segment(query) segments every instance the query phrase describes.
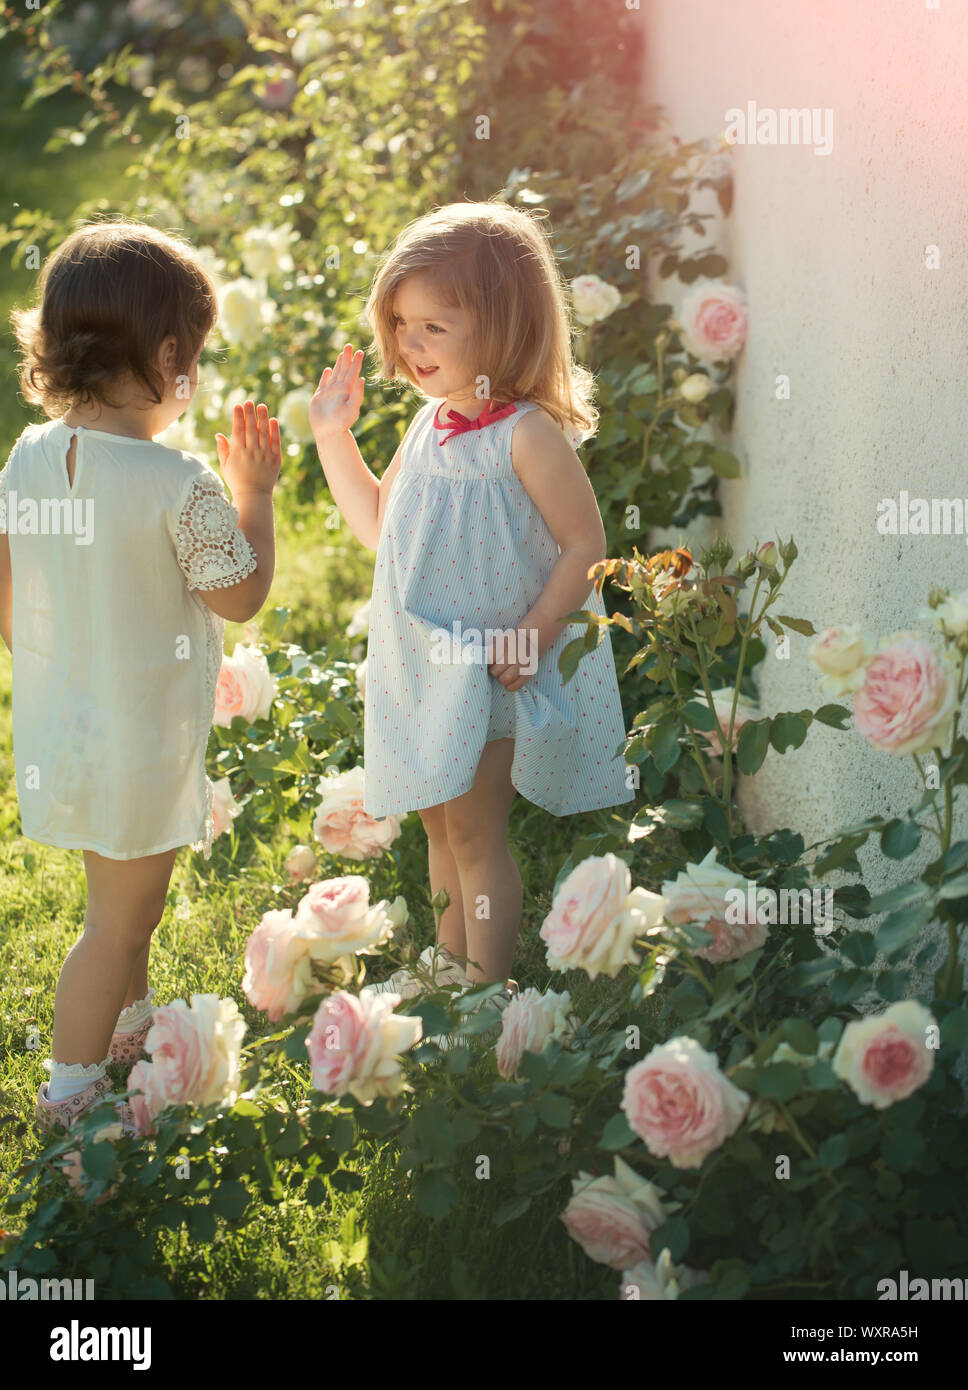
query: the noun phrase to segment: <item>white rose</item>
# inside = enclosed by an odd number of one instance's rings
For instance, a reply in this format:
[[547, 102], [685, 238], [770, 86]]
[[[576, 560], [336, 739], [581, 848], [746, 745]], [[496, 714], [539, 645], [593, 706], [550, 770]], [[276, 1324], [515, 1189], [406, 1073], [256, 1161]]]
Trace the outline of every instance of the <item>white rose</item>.
[[575, 867], [560, 886], [539, 933], [547, 948], [547, 963], [552, 970], [582, 968], [593, 979], [600, 973], [614, 977], [625, 964], [639, 964], [639, 958], [632, 948], [634, 941], [661, 922], [666, 900], [642, 888], [631, 889], [630, 871], [624, 861], [610, 854], [590, 857]]
[[294, 60], [298, 65], [303, 66], [320, 56], [331, 48], [334, 42], [332, 34], [322, 27], [312, 26], [302, 30], [293, 41], [291, 52]]
[[317, 868], [317, 857], [310, 847], [303, 845], [297, 845], [290, 852], [285, 861], [285, 868], [292, 882], [307, 881], [312, 878]]
[[569, 993], [541, 992], [532, 987], [516, 995], [501, 1015], [502, 1030], [495, 1046], [497, 1068], [500, 1074], [508, 1080], [516, 1076], [524, 1052], [541, 1053], [551, 1039], [563, 1039], [574, 1029]]
[[968, 631], [968, 590], [957, 596], [949, 596], [934, 609], [923, 609], [919, 616], [933, 625], [944, 634], [957, 637]]
[[712, 385], [709, 377], [702, 373], [695, 373], [685, 378], [679, 388], [679, 393], [688, 403], [697, 404], [702, 402], [709, 394]]
[[314, 438], [309, 419], [309, 408], [313, 393], [309, 387], [299, 387], [286, 394], [280, 403], [277, 416], [281, 429], [287, 434], [301, 443], [309, 443]]
[[246, 229], [241, 238], [241, 258], [247, 274], [257, 280], [266, 280], [275, 274], [292, 272], [295, 268], [290, 248], [298, 236], [290, 225], [276, 227], [251, 227]]
[[[755, 912], [751, 921], [747, 921], [745, 906], [749, 889], [753, 887], [755, 904], [756, 885], [719, 863], [713, 847], [699, 864], [687, 863], [674, 880], [663, 882], [662, 893], [667, 901], [665, 918], [672, 925], [694, 921], [713, 935], [713, 941], [694, 953], [715, 963], [734, 960], [762, 946], [768, 935], [767, 925], [758, 921]], [[729, 912], [737, 893], [742, 893], [743, 908]]]
[[595, 275], [590, 274], [577, 277], [571, 281], [571, 286], [575, 315], [579, 322], [586, 325], [603, 320], [618, 308], [621, 302], [621, 295], [617, 288]]
[[391, 815], [377, 820], [363, 810], [364, 770], [359, 765], [351, 770], [321, 779], [318, 788], [322, 798], [314, 820], [314, 835], [328, 853], [355, 860], [361, 860], [382, 854], [400, 834], [400, 818]]
[[668, 1248], [664, 1247], [654, 1265], [646, 1259], [622, 1274], [621, 1296], [623, 1300], [661, 1301], [678, 1299], [680, 1293], [696, 1284], [708, 1281], [708, 1275], [696, 1273], [685, 1266], [674, 1265]]
[[275, 306], [255, 281], [239, 277], [222, 287], [219, 296], [219, 326], [225, 340], [230, 343], [249, 344], [260, 336], [266, 325], [272, 322], [275, 316]]
[[353, 615], [345, 631], [345, 635], [349, 638], [362, 635], [368, 632], [371, 600], [367, 601], [354, 611]]
[[859, 690], [864, 682], [865, 667], [873, 652], [873, 647], [858, 625], [833, 626], [816, 636], [809, 649], [809, 657], [824, 675], [818, 686], [825, 695], [838, 696]]
[[223, 656], [217, 684], [213, 723], [220, 727], [230, 727], [233, 718], [241, 717], [250, 723], [254, 720], [267, 717], [278, 691], [278, 684], [270, 672], [265, 654], [256, 647], [237, 643], [231, 657]]

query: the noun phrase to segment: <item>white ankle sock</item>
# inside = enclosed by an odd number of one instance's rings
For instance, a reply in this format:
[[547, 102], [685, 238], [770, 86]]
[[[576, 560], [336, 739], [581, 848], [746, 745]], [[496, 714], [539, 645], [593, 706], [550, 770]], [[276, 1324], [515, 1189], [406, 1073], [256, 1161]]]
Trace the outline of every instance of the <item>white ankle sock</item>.
[[104, 1076], [109, 1058], [103, 1061], [85, 1066], [81, 1064], [66, 1064], [53, 1061], [46, 1062], [45, 1066], [50, 1072], [50, 1079], [47, 1084], [47, 1099], [53, 1103], [58, 1103], [71, 1097], [86, 1089], [94, 1081]]
[[141, 1028], [143, 1024], [151, 1020], [153, 1013], [152, 1001], [154, 996], [154, 989], [149, 989], [145, 998], [137, 1001], [122, 1010], [120, 1014], [114, 1032], [124, 1034], [130, 1034]]

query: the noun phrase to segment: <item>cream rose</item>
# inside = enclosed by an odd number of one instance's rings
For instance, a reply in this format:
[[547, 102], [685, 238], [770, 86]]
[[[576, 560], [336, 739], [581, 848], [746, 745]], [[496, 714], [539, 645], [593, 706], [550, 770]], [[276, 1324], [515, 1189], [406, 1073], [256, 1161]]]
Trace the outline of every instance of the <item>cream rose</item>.
[[574, 1027], [569, 993], [541, 992], [532, 987], [524, 990], [513, 998], [502, 1014], [502, 1032], [495, 1045], [497, 1069], [501, 1076], [510, 1079], [516, 1075], [524, 1052], [540, 1053], [550, 1040], [565, 1038]]
[[[277, 227], [256, 226], [247, 228], [242, 235], [240, 252], [243, 265], [247, 274], [257, 280], [266, 280], [272, 275], [289, 273], [295, 268], [290, 248], [298, 238], [292, 226], [286, 225]], [[282, 419], [280, 411], [279, 418], [281, 425]]]
[[322, 798], [314, 820], [314, 834], [327, 853], [358, 861], [381, 855], [401, 833], [400, 818], [391, 815], [377, 820], [363, 810], [364, 772], [360, 765], [348, 771], [321, 779], [318, 788]]
[[672, 1261], [669, 1249], [664, 1248], [653, 1265], [650, 1260], [645, 1260], [623, 1273], [621, 1288], [621, 1299], [626, 1300], [661, 1301], [678, 1299], [681, 1292], [698, 1284], [708, 1282], [708, 1274], [695, 1272], [684, 1266], [676, 1266]]
[[310, 387], [299, 387], [287, 393], [280, 402], [278, 416], [280, 425], [287, 435], [302, 443], [310, 443], [314, 438], [309, 417], [309, 406], [313, 393]]
[[376, 1098], [395, 1096], [405, 1088], [398, 1056], [420, 1041], [423, 1021], [418, 1017], [396, 1015], [392, 1012], [401, 999], [398, 994], [369, 992], [358, 997], [341, 990], [328, 997], [318, 1007], [306, 1045], [310, 1060], [312, 1084], [315, 1089], [331, 1095], [352, 1094], [361, 1104], [368, 1105]]
[[907, 1097], [924, 1084], [930, 1076], [934, 1065], [934, 1050], [928, 1046], [927, 1029], [937, 1027], [937, 1022], [928, 1009], [913, 999], [892, 1004], [882, 1014], [847, 1023], [832, 1061], [833, 1072], [850, 1086], [861, 1102], [881, 1110]]
[[140, 1061], [128, 1076], [129, 1089], [143, 1091], [143, 1098], [133, 1108], [140, 1132], [147, 1132], [162, 1109], [169, 1104], [191, 1103], [196, 1105], [233, 1104], [238, 1096], [241, 1048], [246, 1026], [233, 999], [220, 999], [213, 994], [192, 994], [190, 1006], [180, 999], [155, 1009], [151, 1028], [145, 1041], [145, 1050], [151, 1054], [151, 1062]]
[[551, 910], [543, 922], [539, 935], [547, 947], [547, 963], [552, 970], [583, 969], [593, 980], [600, 973], [614, 978], [625, 964], [639, 964], [639, 957], [632, 948], [634, 940], [661, 922], [666, 900], [642, 888], [631, 889], [630, 871], [624, 861], [609, 853], [604, 856], [588, 858], [571, 871], [556, 893]]
[[[686, 922], [695, 922], [713, 935], [714, 941], [705, 946], [695, 948], [695, 954], [714, 963], [734, 960], [764, 945], [768, 934], [768, 926], [755, 919], [747, 922], [747, 894], [751, 886], [755, 905], [757, 886], [720, 864], [713, 847], [700, 863], [687, 863], [674, 880], [662, 882], [662, 894], [666, 899], [665, 920], [674, 925]], [[742, 906], [736, 906], [738, 893], [742, 893]]]
[[244, 958], [245, 968], [242, 984], [243, 991], [253, 1007], [265, 1011], [269, 1020], [275, 1022], [294, 1011], [315, 986], [312, 970], [311, 940], [301, 924], [295, 923], [291, 910], [266, 912], [247, 941]]
[[946, 636], [956, 637], [968, 633], [968, 589], [959, 595], [947, 597], [933, 609], [922, 610], [922, 616]]
[[375, 953], [392, 935], [406, 917], [406, 903], [398, 896], [391, 909], [385, 899], [371, 906], [369, 899], [369, 883], [363, 876], [351, 875], [328, 879], [312, 885], [298, 904], [294, 916], [296, 926], [305, 934], [313, 958], [327, 965], [347, 955]]
[[699, 1168], [707, 1155], [718, 1147], [739, 1127], [751, 1099], [721, 1073], [716, 1057], [690, 1037], [677, 1037], [653, 1048], [645, 1058], [626, 1072], [621, 1107], [630, 1125], [654, 1156], [668, 1159], [675, 1168]]
[[316, 855], [310, 847], [301, 844], [295, 846], [290, 852], [285, 861], [285, 868], [291, 883], [309, 881], [314, 875], [318, 866]]
[[212, 804], [213, 823], [214, 827], [213, 833], [216, 838], [230, 830], [233, 821], [241, 812], [243, 808], [235, 799], [227, 778], [223, 778], [212, 784], [213, 799]]
[[739, 354], [745, 344], [747, 332], [747, 316], [745, 295], [739, 288], [720, 282], [706, 282], [696, 286], [684, 299], [678, 315], [684, 344], [691, 353], [700, 360], [713, 363], [730, 359]]
[[899, 634], [896, 639], [888, 639], [866, 665], [863, 685], [854, 698], [855, 727], [873, 747], [896, 756], [920, 753], [943, 745], [949, 734], [957, 700], [956, 672], [945, 658], [940, 661], [931, 643], [916, 634]]
[[838, 696], [858, 690], [863, 683], [865, 665], [873, 653], [869, 639], [863, 634], [859, 625], [834, 625], [815, 637], [809, 649], [809, 657], [823, 674], [819, 686], [822, 693], [832, 696]]
[[581, 323], [586, 325], [603, 320], [618, 308], [621, 302], [621, 295], [617, 288], [593, 274], [578, 276], [570, 282], [576, 319]]
[[262, 336], [264, 328], [275, 318], [275, 305], [267, 297], [257, 282], [247, 278], [240, 277], [221, 286], [219, 293], [219, 330], [228, 343], [246, 344]]
[[266, 656], [258, 648], [237, 643], [231, 657], [223, 655], [216, 690], [213, 725], [229, 728], [233, 719], [239, 717], [250, 723], [257, 719], [267, 717], [278, 690], [277, 682], [270, 673]]
[[643, 1179], [617, 1155], [614, 1160], [614, 1176], [593, 1177], [584, 1171], [572, 1180], [573, 1194], [561, 1216], [568, 1233], [592, 1260], [619, 1269], [640, 1261], [650, 1261], [650, 1239], [652, 1231], [662, 1224], [676, 1208], [676, 1203], [664, 1208], [658, 1190], [649, 1182]]
[[706, 399], [710, 392], [712, 384], [709, 377], [703, 373], [694, 373], [686, 377], [678, 388], [679, 393], [687, 403], [694, 404], [700, 403]]

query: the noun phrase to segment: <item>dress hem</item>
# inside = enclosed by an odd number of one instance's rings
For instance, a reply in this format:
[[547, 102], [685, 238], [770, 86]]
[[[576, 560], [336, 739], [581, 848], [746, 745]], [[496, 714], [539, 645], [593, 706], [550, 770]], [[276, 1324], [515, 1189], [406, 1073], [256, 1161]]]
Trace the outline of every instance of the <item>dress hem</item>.
[[82, 841], [62, 839], [58, 840], [46, 839], [23, 828], [22, 835], [26, 838], [49, 847], [64, 849], [86, 850], [119, 862], [148, 857], [193, 844], [197, 842], [197, 836], [182, 837], [159, 847], [136, 851], [119, 853], [115, 850], [109, 851], [100, 845]]

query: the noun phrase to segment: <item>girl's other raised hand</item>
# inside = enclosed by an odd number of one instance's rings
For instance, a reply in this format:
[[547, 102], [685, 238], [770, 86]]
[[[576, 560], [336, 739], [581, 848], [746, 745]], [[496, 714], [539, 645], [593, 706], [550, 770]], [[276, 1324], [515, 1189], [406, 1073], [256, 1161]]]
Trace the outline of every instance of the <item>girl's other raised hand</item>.
[[337, 358], [333, 367], [324, 369], [309, 407], [309, 417], [314, 436], [317, 440], [329, 434], [339, 433], [350, 429], [359, 416], [364, 390], [364, 382], [360, 372], [363, 356], [363, 350], [354, 351], [351, 344], [347, 344]]
[[247, 493], [271, 494], [280, 472], [282, 460], [279, 423], [275, 417], [270, 418], [265, 404], [254, 405], [252, 401], [234, 407], [231, 442], [218, 432], [215, 437], [221, 471], [234, 499]]

